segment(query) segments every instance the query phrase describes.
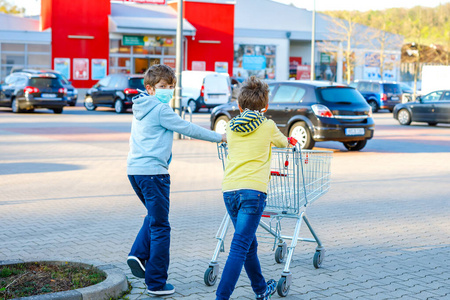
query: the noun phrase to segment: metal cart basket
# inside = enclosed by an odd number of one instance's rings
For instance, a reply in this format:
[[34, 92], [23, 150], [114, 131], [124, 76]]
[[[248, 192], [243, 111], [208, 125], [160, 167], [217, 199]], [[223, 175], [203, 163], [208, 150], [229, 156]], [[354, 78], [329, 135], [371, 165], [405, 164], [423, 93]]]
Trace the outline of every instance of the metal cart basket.
[[[267, 203], [263, 216], [270, 219], [268, 223], [261, 220], [260, 225], [273, 239], [273, 250], [275, 250], [275, 262], [280, 263], [286, 262], [277, 285], [277, 291], [280, 296], [284, 297], [288, 295], [292, 279], [292, 275], [289, 268], [298, 241], [313, 242], [317, 243], [313, 261], [314, 268], [320, 268], [326, 251], [306, 216], [306, 207], [328, 191], [330, 187], [330, 165], [333, 151], [300, 150], [299, 144], [291, 148], [272, 148], [271, 173], [268, 190]], [[230, 222], [230, 218], [226, 212], [216, 235], [218, 242], [211, 261], [204, 275], [205, 284], [211, 286], [216, 283], [219, 272], [219, 265], [217, 261], [220, 252], [224, 252], [224, 241]], [[295, 229], [292, 236], [281, 235], [281, 221], [285, 218], [296, 219]], [[225, 169], [227, 153], [227, 144], [218, 144], [218, 154]], [[303, 220], [314, 238], [308, 238], [299, 237], [302, 222]], [[292, 240], [289, 247], [284, 240]]]

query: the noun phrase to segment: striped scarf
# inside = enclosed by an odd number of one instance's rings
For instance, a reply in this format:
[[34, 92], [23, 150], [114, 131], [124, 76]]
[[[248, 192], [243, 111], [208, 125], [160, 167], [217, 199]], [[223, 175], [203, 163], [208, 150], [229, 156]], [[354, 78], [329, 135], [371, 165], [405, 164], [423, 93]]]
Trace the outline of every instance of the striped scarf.
[[257, 129], [266, 119], [262, 114], [256, 111], [246, 110], [234, 118], [230, 121], [230, 127], [232, 131], [237, 132], [249, 133]]

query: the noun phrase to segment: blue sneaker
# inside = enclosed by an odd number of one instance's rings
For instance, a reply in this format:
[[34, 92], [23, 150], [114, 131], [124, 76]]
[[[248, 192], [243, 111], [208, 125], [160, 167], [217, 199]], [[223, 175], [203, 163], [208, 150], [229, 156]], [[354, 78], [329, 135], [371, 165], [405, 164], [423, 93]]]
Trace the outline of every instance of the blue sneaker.
[[164, 287], [160, 290], [157, 290], [155, 291], [147, 289], [147, 291], [146, 291], [148, 294], [157, 296], [164, 295], [170, 295], [175, 293], [175, 289], [174, 286], [168, 283], [166, 283]]
[[145, 278], [145, 261], [137, 257], [133, 256], [128, 256], [127, 261], [127, 263], [130, 268], [133, 275], [139, 278]]
[[273, 294], [275, 293], [276, 289], [277, 283], [275, 280], [271, 279], [267, 282], [267, 287], [265, 293], [256, 296], [256, 300], [266, 300], [270, 299]]

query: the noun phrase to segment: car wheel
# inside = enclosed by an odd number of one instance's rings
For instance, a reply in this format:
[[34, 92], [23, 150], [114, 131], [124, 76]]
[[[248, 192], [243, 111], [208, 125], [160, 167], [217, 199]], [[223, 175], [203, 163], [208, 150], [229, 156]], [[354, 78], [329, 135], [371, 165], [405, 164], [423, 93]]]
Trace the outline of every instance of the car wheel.
[[228, 121], [229, 123], [229, 119], [228, 117], [223, 115], [216, 119], [216, 120], [214, 124], [214, 131], [220, 134], [222, 134], [226, 133], [226, 128]]
[[94, 105], [92, 97], [89, 96], [85, 98], [84, 104], [85, 108], [89, 111], [93, 111], [98, 107]]
[[62, 107], [60, 108], [56, 108], [52, 109], [55, 114], [61, 114], [63, 112], [63, 108]]
[[363, 140], [361, 141], [343, 142], [344, 147], [350, 151], [358, 151], [362, 149], [366, 146], [367, 142], [367, 140]]
[[192, 99], [191, 98], [188, 102], [188, 105], [192, 112], [197, 112], [199, 110], [198, 105], [196, 101]]
[[379, 110], [377, 102], [373, 100], [371, 100], [367, 103], [371, 106], [372, 110], [373, 113], [377, 112]]
[[14, 98], [11, 103], [12, 112], [15, 113], [21, 113], [22, 111], [21, 107], [20, 109], [19, 101]]
[[125, 107], [122, 100], [120, 99], [116, 99], [115, 103], [114, 104], [115, 112], [118, 113], [123, 113], [125, 111]]
[[411, 121], [411, 116], [408, 110], [406, 109], [401, 109], [398, 113], [397, 119], [401, 125], [410, 125]]
[[437, 122], [428, 122], [428, 125], [432, 126], [436, 126], [437, 124]]
[[296, 122], [291, 127], [289, 132], [289, 136], [294, 138], [300, 143], [301, 149], [311, 149], [315, 146], [315, 142], [312, 138], [311, 133], [305, 122]]

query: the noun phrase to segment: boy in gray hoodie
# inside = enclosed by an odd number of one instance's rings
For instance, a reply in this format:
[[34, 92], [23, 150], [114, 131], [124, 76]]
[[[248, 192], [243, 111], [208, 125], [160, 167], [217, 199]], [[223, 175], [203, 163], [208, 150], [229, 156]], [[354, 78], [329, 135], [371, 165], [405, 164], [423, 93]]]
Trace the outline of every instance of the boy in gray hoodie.
[[147, 209], [147, 215], [132, 247], [128, 257], [127, 262], [134, 276], [145, 279], [148, 295], [169, 295], [175, 292], [174, 286], [166, 282], [168, 275], [170, 238], [169, 209], [170, 177], [168, 169], [172, 156], [173, 132], [177, 132], [190, 137], [213, 142], [226, 141], [226, 137], [181, 119], [168, 104], [172, 97], [176, 81], [176, 76], [172, 69], [165, 65], [154, 65], [145, 72], [144, 83], [147, 93], [142, 93], [133, 99], [133, 117], [130, 141], [130, 149], [127, 161], [127, 173], [131, 184], [138, 197]]

